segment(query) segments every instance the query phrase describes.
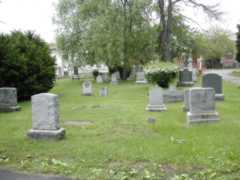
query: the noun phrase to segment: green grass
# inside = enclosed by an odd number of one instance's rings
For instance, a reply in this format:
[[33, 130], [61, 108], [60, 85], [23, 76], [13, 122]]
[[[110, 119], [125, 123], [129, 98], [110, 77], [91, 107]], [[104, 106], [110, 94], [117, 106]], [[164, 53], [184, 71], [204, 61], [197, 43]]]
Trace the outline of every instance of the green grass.
[[[26, 133], [31, 127], [31, 102], [20, 103], [22, 111], [12, 113], [0, 113], [0, 166], [4, 168], [10, 168], [38, 173], [51, 173], [65, 175], [81, 179], [169, 179], [175, 176], [175, 179], [183, 179], [189, 177], [196, 179], [237, 179], [240, 175], [240, 95], [240, 89], [229, 83], [224, 83], [225, 102], [217, 102], [217, 110], [220, 114], [220, 122], [212, 124], [202, 124], [187, 128], [186, 123], [186, 113], [182, 112], [182, 103], [167, 104], [167, 112], [146, 112], [145, 108], [148, 102], [147, 94], [149, 85], [136, 85], [130, 82], [117, 85], [104, 85], [109, 87], [111, 94], [107, 97], [98, 97], [98, 91], [103, 85], [94, 84], [94, 96], [90, 97], [81, 96], [81, 81], [58, 80], [52, 92], [60, 95], [60, 115], [61, 125], [67, 130], [66, 139], [59, 141], [35, 141], [27, 138]], [[82, 127], [64, 125], [65, 121], [81, 120], [92, 121], [93, 125]], [[152, 125], [147, 122], [148, 116], [157, 118], [156, 124]]]
[[232, 72], [232, 75], [238, 77], [240, 77], [240, 70], [236, 70]]

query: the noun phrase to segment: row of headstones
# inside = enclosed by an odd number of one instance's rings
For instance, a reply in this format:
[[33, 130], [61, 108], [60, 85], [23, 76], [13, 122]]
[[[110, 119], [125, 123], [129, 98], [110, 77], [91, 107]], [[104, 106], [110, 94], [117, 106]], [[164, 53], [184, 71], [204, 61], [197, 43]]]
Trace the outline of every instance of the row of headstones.
[[[91, 81], [84, 81], [82, 85], [82, 95], [86, 96], [90, 96], [93, 95], [93, 89]], [[106, 87], [102, 87], [101, 89], [100, 87], [99, 94], [101, 96], [108, 96], [108, 88]]]
[[[187, 119], [189, 124], [193, 123], [202, 122], [209, 122], [216, 121], [220, 118], [218, 114], [215, 110], [215, 100], [224, 100], [224, 96], [222, 92], [222, 77], [216, 74], [210, 73], [209, 74], [205, 74], [203, 77], [202, 83], [203, 87], [193, 88], [184, 91], [184, 111], [187, 111]], [[162, 89], [158, 87], [155, 87], [150, 90], [149, 95], [149, 103], [147, 107], [146, 106], [146, 110], [151, 111], [164, 111], [167, 109], [164, 103], [164, 101]]]

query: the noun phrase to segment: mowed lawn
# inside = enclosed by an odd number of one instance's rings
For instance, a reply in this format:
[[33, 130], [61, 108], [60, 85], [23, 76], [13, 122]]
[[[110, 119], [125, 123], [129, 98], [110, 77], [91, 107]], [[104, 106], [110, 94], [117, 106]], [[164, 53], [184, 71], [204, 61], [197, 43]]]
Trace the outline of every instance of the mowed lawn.
[[[187, 128], [186, 121], [186, 113], [182, 111], [183, 103], [167, 104], [167, 112], [148, 112], [144, 109], [148, 103], [148, 90], [151, 85], [136, 85], [132, 82], [124, 82], [119, 85], [101, 84], [94, 84], [94, 96], [88, 97], [81, 96], [81, 81], [63, 80], [58, 80], [51, 92], [60, 95], [60, 116], [61, 126], [66, 129], [66, 138], [61, 141], [38, 141], [27, 139], [26, 134], [31, 127], [31, 102], [25, 102], [19, 103], [23, 109], [19, 112], [9, 113], [0, 113], [0, 168], [10, 168], [37, 173], [59, 174], [80, 179], [191, 179], [238, 179], [240, 175], [240, 89], [229, 83], [224, 83], [225, 102], [217, 102], [217, 110], [220, 115], [220, 121], [216, 123], [195, 125]], [[100, 97], [98, 92], [100, 87], [109, 86], [109, 97]], [[64, 124], [68, 121], [92, 122], [92, 124], [80, 126]], [[150, 116], [157, 119], [155, 124], [149, 124], [147, 120]]]

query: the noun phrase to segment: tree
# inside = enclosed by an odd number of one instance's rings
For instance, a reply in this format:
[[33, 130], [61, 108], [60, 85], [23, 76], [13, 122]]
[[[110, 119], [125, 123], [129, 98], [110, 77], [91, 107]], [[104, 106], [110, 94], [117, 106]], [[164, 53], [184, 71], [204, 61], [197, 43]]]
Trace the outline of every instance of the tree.
[[171, 46], [173, 26], [173, 19], [174, 15], [178, 14], [182, 11], [179, 10], [181, 6], [187, 7], [191, 6], [196, 8], [200, 8], [210, 17], [217, 19], [221, 13], [217, 10], [218, 5], [207, 5], [196, 0], [158, 0], [159, 13], [160, 19], [159, 25], [160, 27], [159, 42], [160, 56], [162, 60], [166, 61], [170, 61], [172, 58]]
[[237, 49], [237, 53], [236, 58], [239, 63], [240, 61], [240, 25], [238, 25], [237, 28], [238, 28], [237, 39], [236, 45]]
[[25, 100], [29, 99], [32, 95], [43, 92], [46, 92], [54, 86], [55, 74], [55, 59], [50, 56], [50, 50], [47, 43], [43, 41], [40, 37], [31, 32], [24, 33], [17, 31], [10, 33], [10, 35], [1, 33], [0, 38], [0, 87], [16, 87], [18, 91], [18, 96], [19, 100]]

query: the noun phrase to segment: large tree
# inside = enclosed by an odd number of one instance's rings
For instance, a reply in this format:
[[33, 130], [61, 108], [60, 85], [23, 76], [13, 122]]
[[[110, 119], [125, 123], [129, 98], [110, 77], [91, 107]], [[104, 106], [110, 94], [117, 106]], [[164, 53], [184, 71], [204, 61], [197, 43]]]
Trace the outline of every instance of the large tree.
[[238, 28], [237, 39], [236, 45], [237, 49], [237, 53], [236, 58], [239, 63], [240, 61], [240, 25], [238, 25], [237, 28]]
[[171, 42], [172, 40], [173, 22], [174, 15], [178, 15], [180, 14], [184, 17], [181, 13], [180, 8], [192, 7], [196, 8], [200, 8], [210, 17], [217, 19], [219, 17], [220, 13], [217, 9], [218, 5], [216, 4], [212, 5], [208, 5], [198, 0], [160, 0], [156, 1], [158, 2], [160, 20], [159, 25], [160, 25], [159, 44], [160, 54], [161, 60], [168, 61], [172, 60]]

